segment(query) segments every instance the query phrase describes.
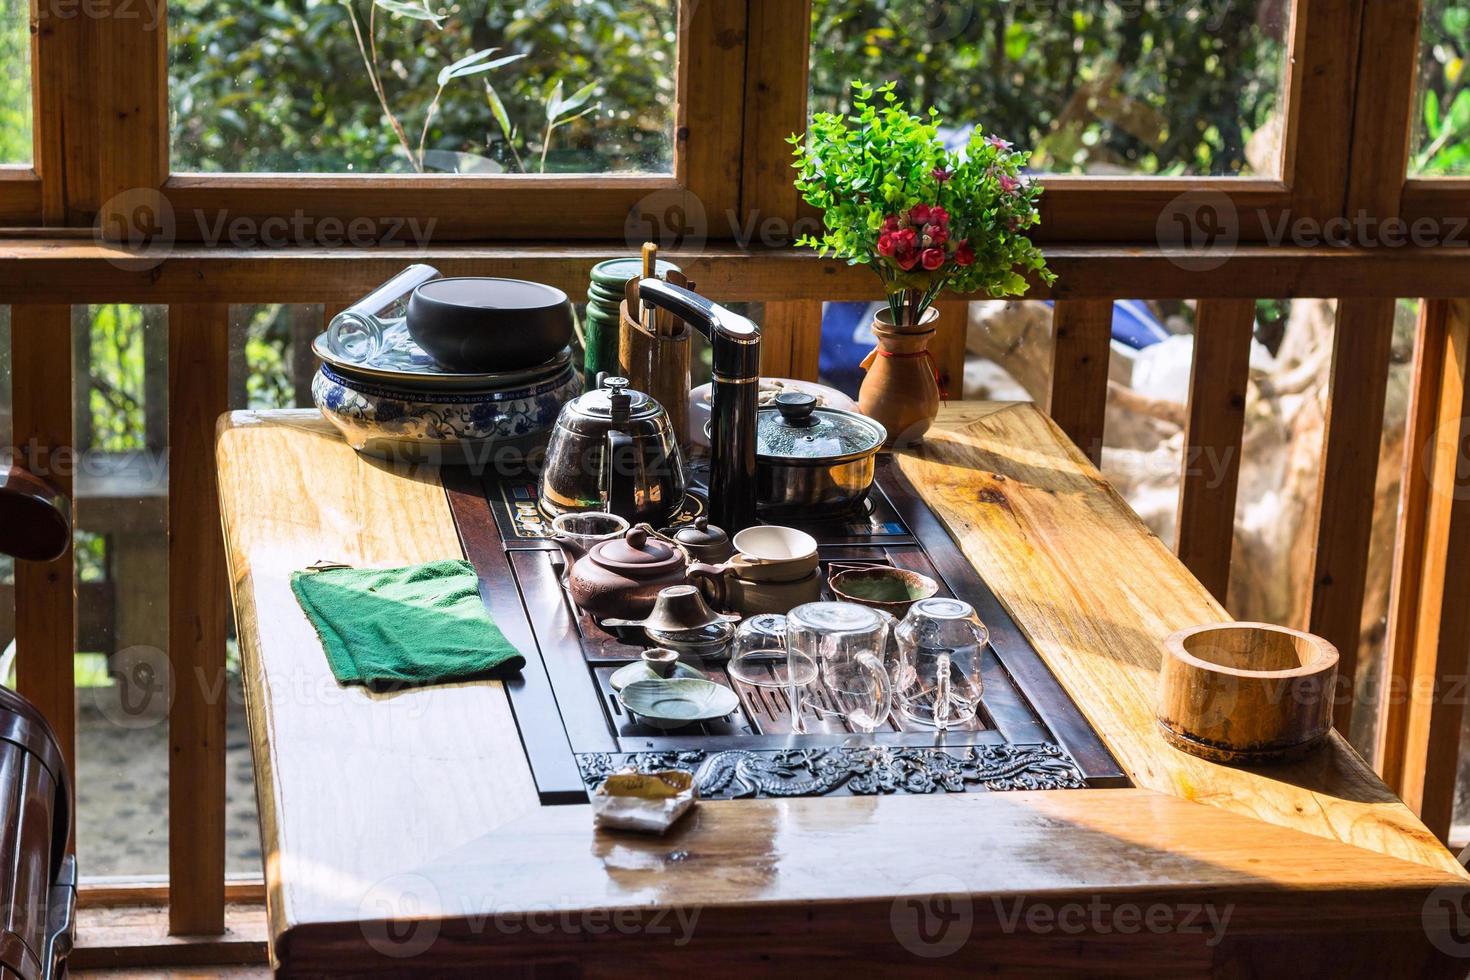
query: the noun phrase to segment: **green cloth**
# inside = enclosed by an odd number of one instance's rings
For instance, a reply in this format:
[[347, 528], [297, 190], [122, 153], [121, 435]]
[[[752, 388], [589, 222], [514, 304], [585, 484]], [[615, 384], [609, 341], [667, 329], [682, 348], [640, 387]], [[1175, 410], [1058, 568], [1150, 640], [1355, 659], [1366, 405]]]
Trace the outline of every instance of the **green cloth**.
[[340, 683], [388, 689], [511, 674], [524, 668], [524, 656], [509, 643], [488, 614], [478, 592], [476, 573], [467, 561], [446, 560], [402, 568], [330, 568], [319, 571], [293, 572], [290, 586], [321, 639], [333, 673]]

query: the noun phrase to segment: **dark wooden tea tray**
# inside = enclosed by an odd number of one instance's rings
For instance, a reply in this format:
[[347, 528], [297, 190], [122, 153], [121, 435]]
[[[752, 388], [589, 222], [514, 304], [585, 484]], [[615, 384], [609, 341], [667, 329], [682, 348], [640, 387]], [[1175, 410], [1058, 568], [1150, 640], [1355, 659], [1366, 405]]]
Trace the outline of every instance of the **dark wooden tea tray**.
[[[479, 575], [481, 594], [503, 633], [526, 653], [527, 667], [506, 684], [521, 737], [543, 804], [583, 802], [604, 776], [622, 769], [684, 768], [694, 771], [703, 797], [784, 796], [1126, 786], [1128, 781], [1088, 723], [944, 528], [885, 453], [866, 509], [829, 520], [795, 523], [818, 539], [822, 563], [889, 564], [921, 572], [940, 582], [941, 593], [970, 601], [990, 630], [981, 710], [971, 727], [940, 734], [893, 715], [881, 731], [858, 735], [825, 714], [803, 707], [807, 734], [793, 733], [786, 692], [733, 681], [719, 665], [701, 665], [710, 679], [736, 690], [740, 709], [719, 721], [667, 732], [644, 725], [625, 712], [608, 683], [615, 669], [638, 659], [642, 645], [626, 643], [574, 607], [561, 583], [562, 551], [548, 538], [549, 524], [537, 507], [534, 483], [446, 467], [443, 478], [464, 550]], [[685, 516], [700, 512], [701, 500], [691, 493]]]

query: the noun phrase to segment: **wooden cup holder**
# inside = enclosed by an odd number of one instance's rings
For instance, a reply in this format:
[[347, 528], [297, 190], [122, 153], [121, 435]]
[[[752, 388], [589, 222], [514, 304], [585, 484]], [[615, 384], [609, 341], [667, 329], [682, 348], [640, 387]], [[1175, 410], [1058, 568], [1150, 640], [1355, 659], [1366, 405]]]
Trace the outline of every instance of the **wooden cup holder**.
[[1301, 756], [1321, 743], [1331, 725], [1338, 652], [1330, 642], [1305, 632], [1261, 623], [1223, 623], [1183, 629], [1167, 637], [1156, 718], [1167, 742], [1190, 754], [1216, 762], [1251, 764], [1281, 761]]

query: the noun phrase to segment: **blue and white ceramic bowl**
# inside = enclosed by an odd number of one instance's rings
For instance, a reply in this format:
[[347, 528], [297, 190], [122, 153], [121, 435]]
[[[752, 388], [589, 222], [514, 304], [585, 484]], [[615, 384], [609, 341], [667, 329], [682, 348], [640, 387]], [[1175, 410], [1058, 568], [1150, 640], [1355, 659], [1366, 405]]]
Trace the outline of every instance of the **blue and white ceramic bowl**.
[[486, 465], [496, 462], [499, 450], [526, 452], [545, 441], [564, 403], [581, 393], [580, 373], [568, 362], [552, 373], [500, 389], [428, 391], [403, 389], [351, 376], [324, 363], [312, 383], [314, 403], [357, 451], [382, 459], [417, 463]]

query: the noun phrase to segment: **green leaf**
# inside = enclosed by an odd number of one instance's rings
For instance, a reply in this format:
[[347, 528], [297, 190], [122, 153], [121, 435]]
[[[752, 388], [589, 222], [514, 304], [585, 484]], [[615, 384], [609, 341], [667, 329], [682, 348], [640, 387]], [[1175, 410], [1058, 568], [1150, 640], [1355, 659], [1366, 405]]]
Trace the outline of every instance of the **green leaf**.
[[442, 27], [442, 18], [428, 9], [426, 5], [417, 5], [398, 0], [374, 0], [375, 5], [391, 13], [411, 19], [431, 22], [436, 27]]
[[451, 79], [455, 77], [459, 70], [483, 61], [498, 50], [498, 48], [490, 48], [477, 51], [460, 59], [441, 69], [437, 77], [437, 84], [442, 87]]
[[450, 79], [463, 77], [496, 69], [525, 57], [525, 54], [517, 53], [490, 61], [466, 66], [459, 69], [446, 76], [442, 71], [439, 80], [441, 86]]
[[562, 80], [558, 78], [545, 101], [545, 109], [547, 122], [554, 122], [561, 110], [564, 89]]
[[1424, 119], [1428, 134], [1433, 138], [1439, 134], [1442, 120], [1440, 102], [1437, 94], [1433, 89], [1429, 89], [1425, 94]]
[[585, 104], [597, 90], [599, 84], [594, 82], [586, 85], [575, 92], [572, 96], [561, 103], [559, 108], [558, 115], [563, 115], [579, 108]]
[[505, 107], [498, 94], [487, 79], [485, 85], [487, 98], [492, 114], [507, 141], [512, 140], [514, 131]]

